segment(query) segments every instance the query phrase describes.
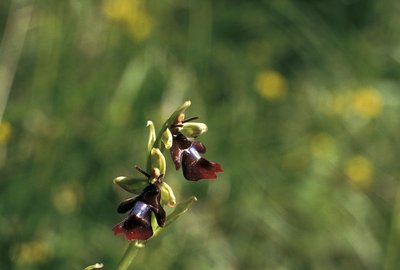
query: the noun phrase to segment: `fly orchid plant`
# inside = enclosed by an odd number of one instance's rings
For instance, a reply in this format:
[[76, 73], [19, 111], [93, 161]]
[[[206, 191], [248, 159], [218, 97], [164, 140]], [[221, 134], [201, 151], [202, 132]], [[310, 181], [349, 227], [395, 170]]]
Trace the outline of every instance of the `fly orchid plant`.
[[[112, 181], [126, 191], [137, 195], [120, 203], [117, 209], [118, 214], [129, 213], [125, 218], [114, 226], [113, 230], [115, 235], [123, 234], [130, 243], [119, 263], [117, 270], [126, 270], [134, 259], [139, 249], [145, 246], [146, 242], [158, 235], [164, 227], [169, 225], [189, 209], [189, 208], [197, 199], [193, 196], [182, 202], [177, 204], [173, 190], [164, 180], [166, 175], [166, 161], [163, 152], [168, 149], [176, 170], [182, 169], [184, 178], [190, 181], [197, 181], [203, 179], [216, 179], [218, 173], [223, 171], [220, 164], [205, 159], [200, 155], [206, 152], [205, 146], [195, 138], [208, 130], [206, 124], [193, 121], [199, 119], [195, 117], [185, 119], [184, 111], [191, 105], [191, 101], [186, 101], [166, 121], [157, 135], [152, 121], [148, 121], [149, 133], [147, 166], [145, 170], [135, 165], [136, 170], [143, 175], [139, 177], [133, 177], [119, 176]], [[98, 263], [84, 269], [86, 270], [99, 269], [104, 266]], [[164, 206], [175, 208], [171, 213], [167, 215]]]

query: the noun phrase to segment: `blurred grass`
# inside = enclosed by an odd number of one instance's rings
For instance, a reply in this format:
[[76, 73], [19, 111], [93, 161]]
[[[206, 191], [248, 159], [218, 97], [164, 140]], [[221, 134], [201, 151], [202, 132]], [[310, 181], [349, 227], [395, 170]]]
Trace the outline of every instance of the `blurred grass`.
[[[119, 0], [87, 1], [0, 1], [0, 105], [5, 109], [0, 128], [0, 269], [81, 269], [96, 262], [103, 262], [106, 269], [114, 269], [127, 243], [120, 237], [114, 237], [110, 228], [122, 218], [115, 209], [120, 200], [129, 196], [112, 185], [115, 176], [133, 174], [133, 164], [144, 165], [147, 131], [144, 124], [151, 118], [158, 128], [168, 115], [184, 100], [192, 100], [189, 116], [198, 116], [209, 125], [209, 132], [200, 138], [208, 148], [207, 157], [222, 164], [225, 171], [216, 182], [189, 183], [169, 164], [167, 182], [176, 190], [178, 201], [194, 194], [199, 200], [192, 209], [147, 246], [138, 256], [135, 269], [400, 269], [399, 242], [400, 233], [398, 184], [400, 173], [398, 164], [400, 121], [399, 77], [400, 73], [399, 4], [395, 1], [342, 0], [338, 1], [170, 1]], [[31, 10], [30, 16], [12, 20], [23, 10]], [[27, 20], [29, 24], [24, 31], [23, 22]]]

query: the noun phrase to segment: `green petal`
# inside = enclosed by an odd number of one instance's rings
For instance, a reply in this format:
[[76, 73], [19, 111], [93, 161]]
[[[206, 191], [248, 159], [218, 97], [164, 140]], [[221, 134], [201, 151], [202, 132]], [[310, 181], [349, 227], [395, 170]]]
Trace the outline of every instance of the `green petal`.
[[174, 112], [172, 116], [175, 115], [175, 117], [185, 112], [186, 109], [191, 105], [191, 101], [187, 101], [185, 102]]
[[193, 196], [191, 197], [185, 201], [176, 205], [175, 209], [171, 214], [167, 216], [165, 227], [169, 225], [178, 219], [181, 215], [185, 213], [197, 199], [195, 196]]
[[153, 168], [157, 168], [159, 169], [161, 174], [165, 175], [166, 169], [166, 161], [164, 156], [160, 150], [161, 149], [156, 148], [152, 148], [154, 149], [151, 149], [151, 167]]
[[161, 203], [170, 207], [174, 207], [176, 204], [176, 199], [173, 191], [171, 187], [165, 182], [163, 182], [161, 186]]
[[186, 122], [188, 123], [183, 123], [183, 126], [180, 132], [185, 136], [191, 138], [195, 138], [197, 137], [208, 130], [208, 129], [207, 125], [203, 123], [193, 122]]
[[169, 125], [174, 124], [177, 117], [185, 112], [188, 107], [190, 107], [191, 103], [191, 101], [187, 101], [185, 102], [173, 112], [166, 122], [166, 126], [168, 127]]
[[172, 145], [173, 141], [173, 137], [172, 134], [168, 128], [167, 128], [163, 134], [162, 137], [162, 141], [164, 144], [166, 149], [170, 149]]
[[156, 139], [155, 127], [152, 121], [147, 121], [147, 125], [145, 126], [149, 127], [149, 133], [148, 146], [148, 150], [149, 152], [152, 148]]
[[144, 178], [129, 178], [125, 176], [119, 176], [112, 181], [123, 189], [131, 193], [135, 194], [139, 194], [148, 184], [148, 179]]

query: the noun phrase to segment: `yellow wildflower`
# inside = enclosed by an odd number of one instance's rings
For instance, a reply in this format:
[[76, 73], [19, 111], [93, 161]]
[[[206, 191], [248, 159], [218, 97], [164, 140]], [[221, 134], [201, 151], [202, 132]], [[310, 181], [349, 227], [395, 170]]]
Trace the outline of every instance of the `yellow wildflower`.
[[71, 185], [66, 185], [62, 187], [54, 194], [53, 199], [53, 203], [56, 209], [61, 213], [66, 214], [71, 213], [75, 211], [78, 205], [79, 201], [79, 193], [77, 187], [75, 187]]
[[9, 140], [11, 136], [12, 131], [12, 127], [11, 127], [10, 123], [6, 122], [1, 122], [0, 125], [0, 145], [2, 144], [6, 144]]
[[346, 162], [345, 169], [345, 173], [347, 176], [351, 184], [358, 187], [365, 188], [369, 187], [371, 185], [373, 178], [373, 166], [371, 162], [365, 157], [360, 155], [358, 155], [351, 158]]
[[132, 9], [133, 9], [131, 0], [114, 0], [116, 1], [109, 0], [105, 0], [103, 4], [103, 8], [105, 15], [111, 19], [116, 20], [124, 20], [132, 15], [130, 13]]
[[373, 88], [364, 88], [357, 90], [353, 97], [352, 107], [356, 113], [363, 117], [368, 118], [374, 117], [380, 114], [382, 110], [383, 102], [381, 96], [377, 90]]
[[143, 40], [148, 37], [152, 29], [153, 25], [153, 20], [151, 16], [145, 8], [143, 0], [105, 0], [103, 3], [103, 10], [105, 15], [109, 18], [113, 20], [121, 22], [126, 24], [133, 37], [138, 40]]
[[133, 36], [138, 40], [142, 40], [146, 39], [149, 35], [152, 29], [153, 25], [152, 19], [148, 13], [143, 11], [144, 12], [138, 13], [134, 16], [132, 16], [128, 21], [127, 20], [129, 29]]
[[14, 260], [16, 264], [20, 266], [24, 266], [36, 264], [46, 261], [49, 256], [50, 251], [49, 247], [47, 243], [43, 241], [35, 240], [35, 241], [19, 244], [14, 251], [12, 255], [12, 259]]
[[257, 75], [255, 81], [255, 87], [258, 93], [265, 98], [269, 100], [275, 100], [281, 98], [285, 96], [288, 88], [287, 81], [281, 74], [275, 71], [268, 70], [264, 70]]

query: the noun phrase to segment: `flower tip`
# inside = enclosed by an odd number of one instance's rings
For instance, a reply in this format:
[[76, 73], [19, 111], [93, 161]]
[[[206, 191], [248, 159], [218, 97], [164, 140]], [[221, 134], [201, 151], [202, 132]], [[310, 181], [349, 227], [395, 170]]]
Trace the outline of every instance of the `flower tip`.
[[215, 172], [224, 172], [224, 171], [219, 163], [215, 163], [214, 169], [215, 167]]
[[186, 101], [180, 106], [176, 112], [181, 113], [183, 113], [187, 108], [191, 106], [191, 101], [189, 100], [187, 101]]
[[97, 264], [91, 265], [89, 266], [84, 269], [85, 270], [90, 270], [99, 269], [103, 268], [104, 265], [101, 263], [95, 263]]
[[114, 177], [113, 182], [114, 184], [118, 184], [122, 182], [126, 179], [128, 178], [125, 176], [120, 176], [115, 178]]
[[197, 181], [202, 179], [207, 180], [213, 180], [217, 179], [217, 173], [222, 172], [224, 171], [219, 163], [212, 162], [205, 159], [201, 157], [197, 161], [193, 162], [190, 162], [190, 159], [187, 159], [187, 154], [185, 158], [187, 163], [186, 164], [184, 159], [183, 169], [183, 173], [185, 178], [190, 181]]
[[153, 122], [150, 120], [148, 120], [146, 124], [147, 127], [153, 125]]
[[118, 235], [123, 233], [122, 227], [120, 223], [119, 223], [115, 225], [112, 230], [113, 230], [114, 234], [114, 235]]

